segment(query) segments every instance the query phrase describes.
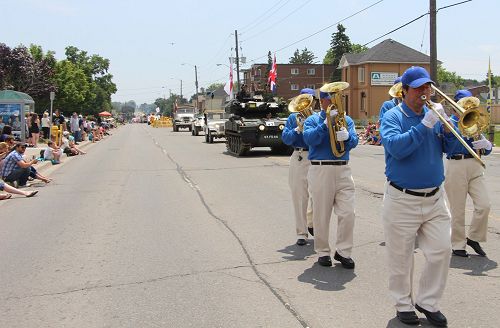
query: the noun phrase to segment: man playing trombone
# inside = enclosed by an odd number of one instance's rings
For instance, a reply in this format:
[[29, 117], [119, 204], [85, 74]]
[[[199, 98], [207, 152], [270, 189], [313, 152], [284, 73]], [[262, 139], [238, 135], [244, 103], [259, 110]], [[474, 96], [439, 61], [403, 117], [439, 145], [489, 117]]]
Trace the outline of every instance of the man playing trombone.
[[[465, 148], [465, 147], [457, 141], [454, 146], [447, 150], [447, 155], [448, 163], [446, 172], [445, 187], [450, 208], [452, 221], [452, 230], [451, 239], [453, 256], [469, 257], [465, 248], [468, 244], [479, 256], [487, 256], [479, 243], [486, 241], [488, 222], [488, 217], [490, 210], [490, 203], [484, 179], [484, 169]], [[492, 149], [492, 144], [482, 134], [478, 133], [476, 140], [469, 138], [465, 139], [468, 144], [482, 155], [487, 155], [491, 153]], [[465, 205], [468, 193], [473, 201], [474, 209], [468, 235], [466, 239], [465, 228]], [[455, 95], [454, 100], [458, 102], [461, 101], [474, 100], [469, 90], [458, 90]], [[459, 121], [456, 116], [452, 115], [452, 120], [456, 127]]]
[[301, 96], [303, 103], [295, 105], [294, 98], [289, 106], [291, 113], [288, 118], [282, 133], [282, 139], [285, 144], [294, 147], [294, 151], [290, 157], [289, 181], [294, 209], [297, 238], [296, 245], [303, 246], [307, 244], [308, 231], [312, 236], [314, 233], [312, 219], [312, 211], [308, 189], [307, 175], [309, 170], [310, 162], [308, 158], [308, 145], [304, 142], [303, 131], [303, 124], [306, 118], [313, 113], [314, 101], [314, 97], [315, 93], [313, 89], [307, 88], [301, 90], [300, 94], [305, 96]]
[[[309, 190], [312, 198], [313, 210], [313, 219], [315, 238], [314, 244], [315, 250], [319, 255], [318, 262], [320, 266], [333, 266], [330, 255], [331, 251], [329, 243], [330, 221], [333, 208], [338, 219], [335, 259], [340, 262], [344, 268], [353, 269], [355, 264], [351, 257], [353, 242], [353, 233], [355, 217], [354, 206], [355, 189], [350, 168], [348, 164], [350, 150], [357, 146], [358, 140], [353, 121], [350, 117], [345, 116], [345, 125], [334, 132], [332, 124], [337, 115], [341, 116], [336, 108], [331, 109], [331, 95], [327, 92], [320, 92], [320, 98], [321, 110], [319, 115], [312, 115], [307, 118], [304, 124], [304, 139], [309, 148], [309, 157], [311, 164], [308, 175]], [[338, 146], [342, 143], [343, 153], [334, 155], [333, 149]], [[344, 82], [334, 82], [336, 83], [348, 85]], [[337, 102], [338, 106], [342, 105]]]
[[[415, 312], [415, 308], [424, 314], [430, 323], [437, 326], [447, 326], [447, 319], [440, 311], [439, 305], [446, 283], [451, 254], [450, 231], [450, 215], [445, 203], [444, 191], [442, 185], [444, 178], [444, 169], [442, 157], [446, 146], [455, 137], [448, 131], [444, 133], [440, 118], [447, 119], [443, 109], [439, 104], [431, 104], [432, 110], [425, 105], [430, 96], [433, 82], [427, 71], [421, 67], [411, 67], [402, 74], [403, 102], [385, 113], [381, 127], [382, 142], [385, 149], [385, 157], [387, 181], [384, 194], [382, 215], [388, 260], [389, 282], [389, 292], [395, 303], [397, 318], [405, 324], [418, 324], [419, 320]], [[412, 279], [414, 267], [414, 255], [415, 239], [425, 258], [425, 262], [417, 294], [413, 292]]]

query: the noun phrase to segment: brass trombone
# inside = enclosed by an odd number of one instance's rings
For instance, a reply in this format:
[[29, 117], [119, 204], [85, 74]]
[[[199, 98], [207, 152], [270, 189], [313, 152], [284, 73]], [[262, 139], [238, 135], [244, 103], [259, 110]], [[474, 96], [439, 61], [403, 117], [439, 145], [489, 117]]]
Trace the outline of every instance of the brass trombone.
[[[449, 103], [460, 118], [459, 123], [459, 128], [462, 134], [468, 137], [473, 137], [473, 135], [469, 134], [472, 130], [476, 135], [480, 134], [483, 128], [482, 126], [483, 122], [480, 111], [477, 107], [475, 108], [464, 109], [431, 83], [431, 88], [439, 95]], [[429, 109], [433, 110], [443, 124], [447, 129], [451, 131], [458, 140], [475, 159], [485, 168], [485, 164], [481, 159], [479, 155], [472, 149], [454, 128], [435, 108], [432, 102], [424, 94], [420, 98], [425, 101]]]

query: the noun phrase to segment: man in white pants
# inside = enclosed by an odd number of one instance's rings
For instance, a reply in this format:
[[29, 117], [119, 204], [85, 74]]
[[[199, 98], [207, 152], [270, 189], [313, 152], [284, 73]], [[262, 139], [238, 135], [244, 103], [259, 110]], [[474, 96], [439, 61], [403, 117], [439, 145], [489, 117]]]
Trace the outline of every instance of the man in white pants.
[[[313, 236], [312, 213], [312, 209], [310, 209], [310, 200], [308, 188], [307, 176], [310, 164], [308, 157], [308, 147], [303, 138], [302, 130], [297, 124], [297, 116], [300, 113], [291, 113], [288, 118], [282, 133], [282, 139], [285, 144], [294, 147], [294, 151], [291, 156], [290, 160], [289, 179], [289, 184], [291, 191], [294, 208], [297, 239], [296, 245], [303, 246], [307, 244], [308, 232]], [[308, 94], [314, 97], [314, 89], [306, 88], [301, 90], [300, 94]]]
[[[308, 116], [304, 124], [304, 139], [309, 148], [309, 159], [311, 163], [308, 175], [309, 189], [313, 205], [313, 220], [315, 239], [315, 250], [318, 254], [318, 264], [322, 266], [332, 266], [331, 253], [329, 242], [330, 223], [333, 208], [338, 219], [335, 259], [340, 262], [344, 268], [353, 269], [355, 264], [351, 257], [353, 242], [353, 233], [355, 217], [354, 206], [355, 189], [349, 165], [349, 151], [357, 146], [358, 140], [353, 121], [348, 115], [344, 116], [348, 127], [336, 132], [337, 141], [344, 141], [345, 152], [341, 157], [337, 157], [333, 154], [330, 143], [329, 129], [327, 125], [326, 110], [331, 103], [329, 93], [320, 92], [321, 112], [317, 115]], [[333, 119], [337, 113], [335, 109], [330, 112]]]
[[[468, 245], [480, 256], [487, 256], [479, 242], [485, 242], [487, 237], [488, 217], [490, 210], [490, 202], [485, 183], [484, 174], [484, 169], [480, 163], [472, 156], [462, 144], [458, 140], [455, 144], [447, 150], [447, 166], [445, 184], [444, 183], [450, 208], [452, 221], [452, 232], [451, 236], [452, 250], [453, 255], [463, 257], [469, 257], [465, 247]], [[492, 150], [492, 144], [482, 134], [480, 139], [464, 138], [468, 145], [477, 151], [482, 155], [489, 155]], [[465, 206], [468, 193], [473, 201], [474, 209], [467, 239], [465, 229]], [[469, 90], [458, 90], [455, 95], [454, 100], [458, 101], [463, 98], [472, 96]], [[458, 121], [457, 117], [452, 114], [452, 120], [456, 127]]]
[[[406, 324], [418, 324], [419, 320], [414, 310], [424, 313], [430, 323], [436, 326], [447, 326], [447, 318], [439, 311], [439, 301], [442, 296], [446, 283], [451, 253], [450, 230], [450, 215], [446, 206], [442, 184], [444, 180], [444, 169], [442, 157], [448, 143], [452, 142], [454, 136], [444, 129], [436, 113], [425, 106], [425, 100], [430, 98], [432, 81], [427, 71], [421, 67], [409, 67], [402, 76], [403, 92], [403, 102], [385, 113], [381, 126], [382, 143], [385, 149], [385, 157], [387, 182], [385, 188], [382, 216], [388, 257], [389, 287], [390, 294], [395, 303], [397, 319]], [[425, 257], [425, 262], [417, 294], [412, 291], [415, 238]], [[446, 118], [443, 107], [435, 104], [435, 108]]]

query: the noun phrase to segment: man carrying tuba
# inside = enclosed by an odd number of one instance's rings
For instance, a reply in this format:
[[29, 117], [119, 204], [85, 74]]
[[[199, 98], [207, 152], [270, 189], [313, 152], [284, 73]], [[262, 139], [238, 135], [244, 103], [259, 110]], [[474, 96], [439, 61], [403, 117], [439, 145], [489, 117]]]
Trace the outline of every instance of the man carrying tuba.
[[[309, 148], [309, 157], [311, 164], [308, 174], [309, 191], [311, 195], [313, 207], [313, 220], [315, 236], [315, 251], [319, 254], [318, 263], [322, 266], [332, 266], [331, 253], [329, 242], [330, 222], [333, 208], [338, 219], [335, 259], [340, 262], [344, 268], [353, 269], [355, 264], [351, 257], [353, 245], [353, 233], [355, 216], [354, 209], [354, 200], [355, 190], [350, 168], [348, 164], [350, 150], [356, 147], [358, 143], [358, 138], [351, 118], [338, 111], [342, 108], [332, 108], [330, 92], [320, 92], [320, 98], [321, 110], [319, 115], [312, 115], [307, 118], [304, 124], [304, 140]], [[345, 125], [333, 131], [334, 127], [332, 122], [343, 121]], [[334, 120], [337, 115], [342, 116], [342, 120]], [[342, 148], [342, 153], [336, 150], [334, 155], [334, 148]], [[327, 111], [331, 117], [327, 119]], [[348, 84], [344, 82], [333, 82], [344, 84]], [[326, 85], [319, 90], [325, 90]]]
[[[455, 142], [454, 145], [447, 150], [447, 166], [445, 182], [444, 186], [446, 191], [451, 213], [452, 225], [452, 232], [451, 236], [452, 250], [453, 255], [463, 257], [469, 257], [465, 248], [468, 244], [479, 256], [487, 256], [479, 243], [486, 241], [488, 222], [488, 217], [490, 210], [490, 202], [486, 188], [484, 177], [484, 169], [479, 162], [475, 160], [462, 144]], [[474, 149], [484, 155], [489, 155], [492, 150], [492, 144], [478, 131], [476, 140], [473, 138], [465, 138], [465, 141]], [[468, 193], [473, 201], [474, 209], [468, 235], [466, 239], [465, 228], [465, 205]], [[467, 90], [458, 90], [455, 95], [454, 99], [460, 106], [462, 101], [473, 100], [472, 94]], [[459, 119], [454, 114], [451, 119], [456, 127]], [[475, 100], [479, 101], [476, 97]]]
[[312, 211], [308, 189], [307, 175], [309, 170], [310, 162], [308, 158], [308, 147], [304, 141], [302, 132], [304, 120], [313, 113], [312, 109], [314, 106], [314, 97], [315, 93], [313, 89], [306, 88], [301, 90], [300, 95], [292, 100], [289, 106], [291, 113], [288, 118], [282, 133], [282, 139], [285, 144], [294, 147], [294, 151], [291, 156], [290, 160], [289, 177], [289, 184], [291, 191], [294, 209], [297, 238], [296, 245], [303, 246], [307, 244], [308, 232], [312, 235], [314, 235], [312, 219]]

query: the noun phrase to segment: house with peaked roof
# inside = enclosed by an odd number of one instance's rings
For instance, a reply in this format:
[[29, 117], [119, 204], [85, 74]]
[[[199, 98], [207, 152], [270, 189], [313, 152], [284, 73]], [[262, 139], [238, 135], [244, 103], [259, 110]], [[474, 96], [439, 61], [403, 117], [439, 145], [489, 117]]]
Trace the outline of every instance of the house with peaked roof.
[[349, 53], [343, 55], [341, 59], [338, 67], [341, 71], [342, 81], [348, 82], [351, 86], [343, 92], [346, 96], [345, 108], [348, 115], [354, 119], [369, 120], [377, 120], [380, 108], [384, 101], [390, 99], [388, 92], [394, 81], [398, 77], [408, 68], [412, 66], [421, 66], [430, 71], [430, 57], [420, 52], [391, 39], [387, 39], [376, 45], [365, 52], [353, 54]]

